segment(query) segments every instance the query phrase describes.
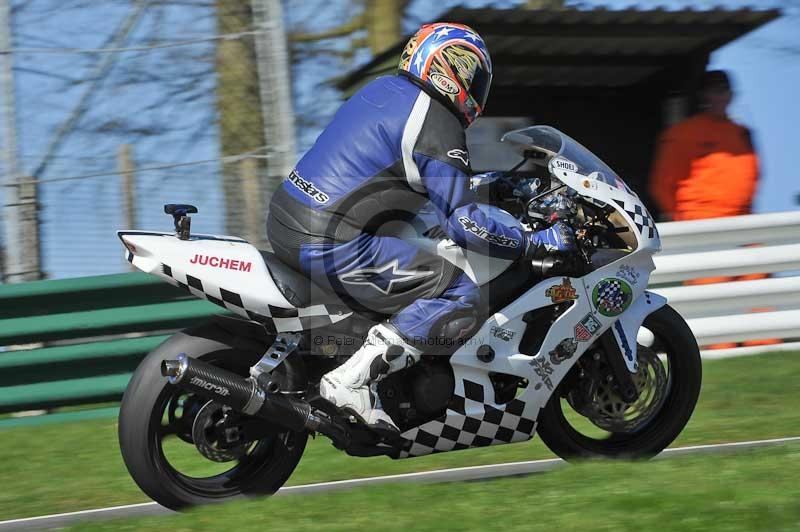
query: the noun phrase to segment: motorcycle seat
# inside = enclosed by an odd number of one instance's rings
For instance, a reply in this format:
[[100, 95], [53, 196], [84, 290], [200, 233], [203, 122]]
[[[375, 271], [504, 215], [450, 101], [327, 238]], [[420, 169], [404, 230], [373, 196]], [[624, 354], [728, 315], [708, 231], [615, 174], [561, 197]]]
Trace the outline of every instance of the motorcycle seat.
[[273, 253], [269, 251], [259, 250], [262, 257], [276, 285], [284, 296], [294, 307], [299, 308], [322, 304], [333, 305], [344, 305], [340, 298], [334, 293], [319, 286], [310, 279], [283, 262]]

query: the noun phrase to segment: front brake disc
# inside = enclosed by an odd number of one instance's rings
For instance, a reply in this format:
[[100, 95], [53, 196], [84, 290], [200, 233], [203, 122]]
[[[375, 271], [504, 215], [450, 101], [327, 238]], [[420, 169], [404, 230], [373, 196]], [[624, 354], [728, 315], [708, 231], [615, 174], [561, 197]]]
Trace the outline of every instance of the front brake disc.
[[632, 379], [639, 393], [638, 399], [631, 404], [621, 398], [612, 381], [602, 378], [606, 373], [602, 367], [593, 368], [592, 382], [595, 386], [587, 386], [583, 389], [569, 394], [568, 401], [573, 408], [597, 427], [613, 433], [628, 433], [636, 431], [648, 423], [660, 410], [666, 396], [669, 383], [667, 371], [657, 354], [649, 348], [639, 346], [637, 359], [639, 364], [639, 369]]

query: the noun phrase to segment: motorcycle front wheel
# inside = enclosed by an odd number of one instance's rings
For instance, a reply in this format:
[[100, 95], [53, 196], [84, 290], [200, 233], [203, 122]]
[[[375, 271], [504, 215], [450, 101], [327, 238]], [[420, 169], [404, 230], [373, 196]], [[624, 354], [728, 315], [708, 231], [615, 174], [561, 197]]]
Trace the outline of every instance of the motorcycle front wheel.
[[568, 460], [600, 457], [632, 459], [653, 457], [672, 443], [682, 431], [692, 415], [700, 393], [702, 374], [701, 360], [696, 340], [683, 318], [671, 307], [665, 306], [648, 316], [642, 326], [653, 334], [654, 342], [649, 346], [638, 345], [639, 370], [634, 378], [640, 397], [632, 403], [626, 403], [615, 390], [613, 382], [596, 349], [589, 349], [573, 369], [575, 373], [563, 382], [540, 413], [537, 431], [545, 444], [558, 456]]

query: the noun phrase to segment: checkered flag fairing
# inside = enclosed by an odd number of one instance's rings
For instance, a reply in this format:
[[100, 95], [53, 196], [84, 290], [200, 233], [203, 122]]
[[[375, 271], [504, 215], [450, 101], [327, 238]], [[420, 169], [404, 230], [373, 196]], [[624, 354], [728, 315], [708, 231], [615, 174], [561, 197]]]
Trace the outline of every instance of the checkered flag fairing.
[[654, 220], [650, 214], [644, 206], [638, 203], [628, 203], [630, 202], [615, 199], [614, 201], [623, 208], [635, 225], [642, 236], [648, 238], [658, 238], [658, 232], [656, 228]]
[[[397, 458], [405, 458], [425, 455], [440, 452], [524, 441], [533, 437], [537, 421], [525, 415], [526, 403], [516, 398], [506, 404], [502, 405], [493, 404], [488, 400], [485, 386], [467, 379], [462, 379], [463, 392], [455, 394], [445, 415], [437, 419], [405, 432], [402, 436], [406, 441], [406, 445]], [[490, 386], [489, 393], [494, 393]]]
[[243, 300], [241, 294], [231, 291], [195, 277], [175, 270], [166, 264], [162, 264], [162, 274], [172, 280], [174, 284], [194, 295], [205, 299], [228, 310], [254, 321], [264, 324], [269, 333], [294, 332], [328, 326], [348, 317], [353, 313], [347, 307], [321, 304], [298, 308], [281, 308], [266, 304], [266, 308], [250, 309]]

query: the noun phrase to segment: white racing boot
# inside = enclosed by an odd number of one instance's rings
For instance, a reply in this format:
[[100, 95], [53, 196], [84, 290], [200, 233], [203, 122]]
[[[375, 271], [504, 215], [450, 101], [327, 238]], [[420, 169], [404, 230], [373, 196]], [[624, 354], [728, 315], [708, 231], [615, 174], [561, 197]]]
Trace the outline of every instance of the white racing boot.
[[388, 375], [416, 363], [421, 355], [421, 351], [407, 344], [395, 331], [382, 323], [371, 328], [364, 344], [345, 363], [323, 376], [320, 383], [320, 395], [341, 409], [347, 409], [360, 417], [367, 424], [374, 428], [398, 432], [399, 430], [389, 415], [383, 410], [376, 389], [377, 383]]

